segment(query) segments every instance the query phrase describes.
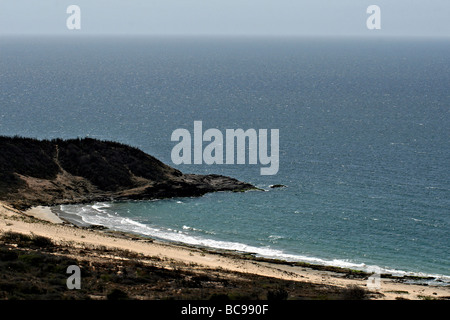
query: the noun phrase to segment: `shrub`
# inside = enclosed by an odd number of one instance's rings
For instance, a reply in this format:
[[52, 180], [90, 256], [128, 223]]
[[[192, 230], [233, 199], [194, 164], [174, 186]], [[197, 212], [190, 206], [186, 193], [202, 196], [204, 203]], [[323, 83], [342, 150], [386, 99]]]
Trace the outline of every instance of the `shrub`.
[[31, 241], [32, 245], [34, 245], [41, 248], [46, 248], [53, 247], [54, 244], [53, 243], [51, 239], [46, 237], [35, 235], [33, 235]]
[[20, 247], [31, 247], [48, 248], [53, 246], [53, 242], [49, 238], [33, 234], [30, 235], [14, 232], [9, 231], [2, 234], [1, 239], [3, 242], [16, 244]]
[[356, 285], [352, 285], [343, 290], [343, 298], [346, 300], [362, 300], [367, 299], [368, 295], [368, 291], [361, 287]]
[[275, 290], [269, 290], [267, 294], [267, 299], [270, 300], [280, 301], [281, 300], [286, 300], [288, 297], [288, 292], [282, 288], [279, 288]]
[[110, 300], [125, 300], [129, 299], [128, 294], [123, 291], [119, 289], [114, 289], [109, 293], [107, 295], [107, 299]]
[[38, 253], [31, 253], [27, 254], [19, 255], [18, 259], [23, 262], [31, 266], [37, 266], [43, 263], [46, 259], [47, 258], [43, 255]]
[[0, 249], [0, 261], [13, 261], [17, 259], [18, 258], [18, 254], [16, 252], [5, 249]]

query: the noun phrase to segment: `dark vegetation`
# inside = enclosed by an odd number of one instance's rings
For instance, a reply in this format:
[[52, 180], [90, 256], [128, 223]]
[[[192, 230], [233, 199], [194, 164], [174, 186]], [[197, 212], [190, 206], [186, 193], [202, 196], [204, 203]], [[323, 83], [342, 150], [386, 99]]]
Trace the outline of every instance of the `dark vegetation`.
[[[51, 240], [44, 237], [30, 236], [9, 232], [0, 236], [0, 299], [36, 299], [45, 300], [78, 299], [108, 299], [112, 300], [133, 299], [158, 299], [171, 300], [175, 299], [212, 300], [257, 300], [342, 299], [368, 299], [367, 291], [354, 288], [344, 289], [332, 286], [282, 280], [254, 275], [225, 271], [197, 269], [193, 266], [164, 261], [164, 265], [171, 265], [170, 269], [161, 265], [162, 260], [157, 257], [145, 257], [126, 251], [101, 247], [85, 249], [68, 246], [54, 245]], [[81, 290], [69, 290], [66, 285], [68, 275], [66, 271], [69, 265], [78, 265], [81, 270]], [[126, 259], [114, 259], [107, 256], [119, 256]]]
[[53, 143], [49, 141], [39, 141], [34, 139], [14, 137], [0, 137], [0, 194], [5, 193], [11, 190], [16, 190], [24, 185], [23, 181], [17, 177], [16, 173], [28, 176], [45, 179], [51, 179], [55, 178], [58, 172], [58, 167], [53, 160], [55, 155], [55, 149]]
[[53, 143], [58, 146], [59, 152], [58, 159], [61, 165], [65, 170], [73, 175], [83, 177], [90, 180], [97, 187], [102, 190], [111, 191], [116, 191], [122, 188], [129, 188], [134, 187], [136, 183], [132, 179], [130, 173], [135, 176], [142, 177], [154, 181], [163, 181], [166, 177], [167, 171], [171, 171], [180, 175], [182, 174], [167, 166], [155, 158], [146, 154], [138, 149], [115, 142], [102, 141], [85, 138], [87, 139], [65, 140], [54, 140]]
[[109, 200], [115, 199], [119, 200], [136, 199], [140, 200], [184, 196], [200, 196], [208, 192], [221, 191], [240, 191], [255, 188], [251, 185], [228, 177], [216, 175], [186, 175], [138, 149], [120, 143], [87, 138], [66, 140], [56, 139], [49, 141], [18, 137], [0, 137], [0, 199], [9, 203], [19, 209], [24, 209], [34, 205], [53, 205], [61, 203], [76, 203]]
[[60, 171], [59, 165], [65, 170], [73, 175], [86, 178], [101, 190], [114, 191], [124, 188], [134, 187], [134, 183], [130, 174], [156, 181], [164, 180], [166, 171], [182, 174], [164, 164], [155, 158], [146, 154], [138, 149], [115, 142], [103, 141], [88, 138], [67, 140], [55, 139], [51, 141], [17, 137], [0, 137], [0, 190], [6, 191], [10, 188], [20, 188], [24, 183], [18, 179], [16, 174], [44, 179], [54, 179]]

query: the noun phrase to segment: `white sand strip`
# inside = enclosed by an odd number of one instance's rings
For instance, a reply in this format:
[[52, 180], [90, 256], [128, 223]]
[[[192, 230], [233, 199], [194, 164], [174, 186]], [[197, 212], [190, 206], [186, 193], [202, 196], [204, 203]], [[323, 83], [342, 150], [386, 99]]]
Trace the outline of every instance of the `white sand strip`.
[[57, 224], [61, 224], [64, 222], [54, 213], [53, 213], [49, 207], [39, 206], [37, 206], [25, 211], [24, 213], [35, 218]]

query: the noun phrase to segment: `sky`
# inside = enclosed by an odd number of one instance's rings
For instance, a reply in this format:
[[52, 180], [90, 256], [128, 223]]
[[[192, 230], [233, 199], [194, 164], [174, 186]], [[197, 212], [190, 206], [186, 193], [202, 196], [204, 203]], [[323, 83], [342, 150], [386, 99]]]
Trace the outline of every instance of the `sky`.
[[[0, 35], [16, 35], [23, 34], [32, 35], [76, 33], [82, 35], [197, 35], [220, 36], [363, 36], [450, 37], [450, 0], [267, 0], [68, 0], [0, 0]], [[66, 21], [70, 15], [66, 11], [69, 5], [77, 5], [80, 9], [80, 30], [71, 30], [67, 28]], [[366, 21], [370, 15], [366, 11], [370, 5], [377, 5], [380, 9], [380, 29], [371, 30], [367, 28]]]

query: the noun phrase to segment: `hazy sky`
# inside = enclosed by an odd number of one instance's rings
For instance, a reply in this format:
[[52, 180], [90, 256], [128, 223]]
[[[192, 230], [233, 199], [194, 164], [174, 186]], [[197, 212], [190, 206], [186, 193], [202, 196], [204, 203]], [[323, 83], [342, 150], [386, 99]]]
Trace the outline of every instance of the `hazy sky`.
[[[391, 36], [401, 36], [450, 37], [450, 0], [270, 0], [69, 0], [0, 0], [0, 34], [59, 34], [64, 33], [93, 34], [138, 34], [161, 35], [273, 35], [290, 36], [294, 35], [327, 36], [372, 36], [376, 35]], [[67, 7], [73, 4], [81, 7], [81, 30], [67, 30], [66, 21], [69, 16], [66, 12]], [[381, 9], [381, 30], [367, 30], [366, 21], [369, 16], [366, 12], [368, 5], [378, 5]]]

